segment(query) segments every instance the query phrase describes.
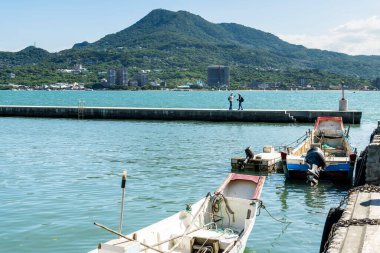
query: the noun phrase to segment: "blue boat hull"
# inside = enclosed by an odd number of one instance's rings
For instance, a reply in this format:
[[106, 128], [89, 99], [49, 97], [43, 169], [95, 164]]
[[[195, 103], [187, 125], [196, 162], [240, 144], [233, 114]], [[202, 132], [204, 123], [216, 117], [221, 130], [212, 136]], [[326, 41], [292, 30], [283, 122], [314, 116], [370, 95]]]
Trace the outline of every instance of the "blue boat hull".
[[[325, 167], [325, 168], [320, 174], [320, 180], [329, 180], [334, 182], [338, 182], [347, 183], [351, 182], [352, 177], [353, 167], [348, 163], [340, 163], [336, 164], [331, 164]], [[306, 180], [306, 175], [309, 167], [305, 164], [287, 164], [285, 172], [286, 177], [290, 179], [299, 179]]]

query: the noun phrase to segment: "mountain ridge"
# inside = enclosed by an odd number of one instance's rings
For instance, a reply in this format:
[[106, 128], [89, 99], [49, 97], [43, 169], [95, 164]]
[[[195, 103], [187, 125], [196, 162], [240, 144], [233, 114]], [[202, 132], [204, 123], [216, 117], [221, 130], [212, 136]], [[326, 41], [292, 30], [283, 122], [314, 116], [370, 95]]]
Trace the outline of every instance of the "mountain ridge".
[[[312, 69], [337, 75], [372, 80], [379, 76], [380, 62], [380, 56], [351, 56], [346, 54], [316, 49], [309, 49], [301, 45], [295, 45], [284, 41], [273, 34], [235, 23], [225, 23], [215, 24], [187, 11], [179, 11], [175, 12], [162, 9], [155, 9], [134, 24], [118, 32], [106, 35], [93, 43], [83, 42], [74, 44], [72, 48], [55, 53], [49, 53], [45, 50], [30, 47], [15, 53], [0, 52], [0, 65], [11, 68], [33, 64], [49, 66], [55, 65], [64, 68], [76, 63], [86, 64], [91, 69], [97, 70], [109, 66], [124, 66], [129, 68], [152, 69], [162, 69], [166, 71], [176, 72], [180, 69], [188, 69], [193, 72], [185, 74], [191, 78], [206, 79], [205, 75], [208, 64], [222, 64], [231, 66], [231, 74], [235, 82], [249, 82], [255, 75], [248, 73], [244, 68], [254, 71], [256, 69], [276, 69], [283, 72], [304, 72], [309, 73]], [[246, 77], [242, 74], [238, 77], [234, 76], [233, 71], [237, 73], [245, 73]], [[178, 73], [180, 80], [185, 78]], [[166, 77], [171, 75], [171, 73], [166, 73]], [[177, 79], [172, 74], [171, 79]]]
[[[184, 11], [173, 12], [161, 9], [157, 9], [152, 11], [143, 18], [131, 26], [117, 33], [106, 36], [91, 44], [95, 47], [103, 46], [120, 47], [133, 47], [133, 44], [140, 44], [145, 47], [156, 49], [166, 49], [177, 46], [198, 47], [200, 39], [203, 45], [211, 45], [215, 46], [226, 45], [241, 47], [244, 49], [255, 49], [254, 54], [276, 54], [270, 58], [276, 58], [280, 57], [282, 62], [284, 62], [295, 68], [320, 69], [340, 74], [358, 76], [364, 76], [370, 78], [374, 78], [378, 75], [376, 70], [367, 71], [366, 61], [369, 60], [380, 68], [380, 57], [372, 56], [351, 56], [346, 54], [324, 50], [316, 49], [308, 49], [301, 45], [294, 45], [284, 41], [275, 35], [242, 25], [233, 23], [227, 23], [215, 24], [208, 21], [197, 15]], [[162, 33], [169, 37], [168, 42], [157, 43], [156, 47], [150, 46], [148, 42], [163, 37]], [[350, 65], [347, 69], [342, 64], [360, 64], [359, 69]], [[273, 67], [278, 68], [281, 66], [275, 65]], [[257, 64], [253, 59], [251, 63]], [[271, 65], [270, 61], [267, 62]]]

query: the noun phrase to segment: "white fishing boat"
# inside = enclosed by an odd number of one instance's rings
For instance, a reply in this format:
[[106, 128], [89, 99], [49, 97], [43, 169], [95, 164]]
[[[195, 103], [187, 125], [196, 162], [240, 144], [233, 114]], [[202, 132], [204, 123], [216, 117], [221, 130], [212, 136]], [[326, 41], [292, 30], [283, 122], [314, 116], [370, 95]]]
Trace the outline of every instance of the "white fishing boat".
[[348, 132], [344, 129], [342, 117], [318, 117], [314, 128], [299, 145], [286, 154], [283, 154], [283, 159], [287, 161], [284, 171], [287, 178], [302, 179], [307, 179], [313, 185], [317, 184], [319, 179], [324, 179], [339, 182], [350, 182], [352, 176], [353, 168], [356, 158], [356, 154], [352, 148], [348, 140]]
[[[179, 212], [174, 215], [142, 229], [125, 236], [113, 231], [119, 238], [103, 243], [99, 244], [97, 248], [90, 253], [136, 253], [140, 252], [149, 253], [169, 253], [173, 252], [178, 253], [225, 253], [229, 252], [234, 253], [243, 253], [247, 240], [253, 228], [260, 203], [260, 196], [265, 179], [265, 177], [230, 173], [229, 175], [214, 194], [209, 194], [185, 210]], [[99, 225], [109, 231], [111, 230]]]

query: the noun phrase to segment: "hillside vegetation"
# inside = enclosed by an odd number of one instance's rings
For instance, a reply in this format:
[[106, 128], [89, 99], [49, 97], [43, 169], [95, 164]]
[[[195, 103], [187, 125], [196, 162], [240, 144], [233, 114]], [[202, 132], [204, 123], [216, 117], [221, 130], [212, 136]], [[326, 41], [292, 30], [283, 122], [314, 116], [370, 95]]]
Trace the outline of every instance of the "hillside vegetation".
[[[140, 69], [150, 70], [149, 79], [165, 81], [170, 85], [181, 84], [198, 80], [207, 81], [207, 66], [212, 64], [229, 65], [231, 74], [231, 83], [236, 86], [249, 83], [253, 81], [279, 83], [286, 85], [297, 83], [300, 77], [306, 78], [310, 84], [339, 84], [343, 78], [352, 87], [368, 85], [379, 76], [380, 64], [380, 56], [351, 56], [339, 53], [306, 48], [302, 46], [288, 43], [271, 34], [237, 24], [229, 23], [215, 24], [207, 21], [199, 16], [183, 11], [175, 12], [159, 9], [153, 11], [133, 25], [117, 33], [108, 35], [93, 43], [84, 42], [75, 44], [73, 48], [56, 53], [50, 53], [42, 49], [30, 47], [15, 53], [5, 52], [0, 52], [0, 83], [10, 83], [33, 85], [60, 82], [78, 82], [85, 83], [90, 85], [99, 82], [102, 76], [97, 73], [108, 70], [106, 69], [124, 66], [128, 68], [130, 78]], [[70, 68], [75, 64], [82, 64], [89, 70], [80, 74], [61, 73], [58, 69]], [[15, 78], [9, 79], [9, 73], [15, 73]]]

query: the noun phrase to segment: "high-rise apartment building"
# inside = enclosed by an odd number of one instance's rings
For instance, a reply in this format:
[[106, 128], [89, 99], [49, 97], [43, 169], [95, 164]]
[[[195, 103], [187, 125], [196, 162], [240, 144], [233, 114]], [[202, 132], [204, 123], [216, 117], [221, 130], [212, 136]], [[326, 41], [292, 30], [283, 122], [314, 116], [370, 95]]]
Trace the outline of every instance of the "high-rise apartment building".
[[107, 73], [108, 75], [107, 83], [109, 85], [107, 86], [116, 85], [116, 77], [117, 73], [115, 69], [109, 69]]
[[109, 69], [107, 73], [108, 77], [107, 85], [109, 86], [116, 85], [123, 85], [127, 86], [128, 84], [128, 72], [126, 68], [121, 68], [117, 69]]
[[138, 84], [140, 87], [146, 85], [148, 82], [148, 73], [144, 71], [139, 71], [136, 75], [135, 77], [138, 83]]
[[116, 85], [122, 85], [127, 86], [128, 84], [128, 72], [126, 68], [121, 68], [117, 70], [116, 77]]
[[229, 86], [230, 84], [230, 77], [229, 68], [228, 66], [216, 65], [212, 65], [208, 67], [208, 85], [211, 86], [219, 86], [217, 87], [225, 86]]

